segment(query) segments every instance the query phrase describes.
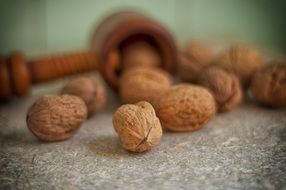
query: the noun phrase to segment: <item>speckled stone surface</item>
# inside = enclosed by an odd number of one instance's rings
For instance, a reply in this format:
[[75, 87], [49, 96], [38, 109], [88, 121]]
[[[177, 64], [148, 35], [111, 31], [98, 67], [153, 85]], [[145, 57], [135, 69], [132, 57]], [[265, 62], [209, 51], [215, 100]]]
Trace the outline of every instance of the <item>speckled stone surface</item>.
[[28, 130], [25, 123], [26, 110], [37, 98], [44, 94], [50, 94], [58, 92], [63, 82], [58, 82], [53, 84], [36, 87], [31, 96], [23, 100], [18, 100], [0, 107], [0, 189], [138, 189], [286, 189], [286, 109], [275, 110], [261, 107], [252, 102], [245, 103], [230, 113], [217, 115], [204, 129], [191, 133], [178, 133], [164, 132], [163, 137], [159, 145], [147, 153], [135, 154], [127, 152], [120, 147], [117, 136], [112, 127], [112, 115], [119, 103], [118, 99], [110, 94], [108, 107], [104, 111], [87, 121], [77, 134], [71, 139], [66, 141], [53, 143], [46, 143], [38, 141]]

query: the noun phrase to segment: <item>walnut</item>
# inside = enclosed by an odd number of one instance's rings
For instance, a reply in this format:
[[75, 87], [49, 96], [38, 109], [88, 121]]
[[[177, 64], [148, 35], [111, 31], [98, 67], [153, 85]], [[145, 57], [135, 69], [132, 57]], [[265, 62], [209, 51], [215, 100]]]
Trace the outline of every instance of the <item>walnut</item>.
[[217, 61], [217, 64], [221, 66], [225, 69], [229, 71], [234, 72], [238, 77], [241, 83], [242, 87], [247, 88], [250, 84], [252, 75], [254, 74], [256, 70], [260, 68], [262, 65], [263, 59], [261, 54], [256, 50], [245, 45], [239, 44], [235, 45], [234, 45], [222, 53], [219, 57]]
[[203, 68], [211, 63], [214, 57], [214, 54], [212, 50], [206, 44], [197, 42], [188, 42], [185, 48], [179, 55], [178, 72], [178, 74], [182, 79], [184, 81], [197, 83], [197, 79]]
[[170, 75], [166, 72], [158, 68], [140, 67], [135, 67], [127, 70], [123, 73], [120, 79], [119, 92], [121, 99], [124, 103], [135, 103], [139, 101], [144, 100], [153, 103], [157, 97], [171, 86], [171, 79]]
[[170, 130], [175, 131], [192, 131], [197, 130], [201, 128], [215, 115], [216, 109], [215, 101], [211, 93], [206, 89], [202, 87], [194, 85], [184, 84], [180, 84], [172, 87], [159, 97], [154, 106], [157, 114], [161, 122], [162, 126]]
[[118, 133], [122, 146], [127, 150], [134, 152], [141, 152], [146, 151], [158, 144], [161, 138], [162, 134], [162, 130], [161, 125], [159, 120], [156, 116], [155, 112], [151, 104], [144, 101], [142, 101], [135, 104], [127, 104], [120, 107], [115, 113], [113, 117], [113, 123], [115, 131]]
[[27, 115], [26, 121], [28, 127], [33, 134], [41, 140], [46, 141], [59, 141], [67, 139], [73, 136], [80, 127], [85, 120], [87, 116], [87, 109], [85, 104], [82, 99], [76, 96], [68, 95], [63, 95], [59, 96], [53, 95], [45, 95], [35, 102], [29, 109]]
[[202, 73], [199, 78], [199, 84], [207, 88], [213, 95], [215, 99], [217, 104], [217, 108], [219, 112], [226, 112], [231, 110], [237, 106], [241, 101], [242, 97], [242, 92], [239, 81], [235, 75], [231, 73], [228, 73], [224, 70], [218, 67], [214, 66], [210, 66], [205, 70]]
[[253, 77], [251, 88], [252, 93], [255, 99], [263, 104], [273, 107], [286, 107], [286, 65], [285, 63], [277, 62], [270, 62], [270, 63], [261, 68]]
[[155, 67], [159, 67], [161, 63], [161, 58], [159, 54], [156, 50], [156, 49], [146, 42], [142, 41], [138, 41], [140, 42], [135, 42], [130, 44], [122, 50], [122, 59], [123, 69], [127, 69], [131, 68], [135, 66], [140, 66]]
[[105, 106], [106, 102], [106, 95], [104, 87], [98, 82], [96, 80], [94, 77], [80, 77], [71, 81], [63, 87], [61, 94], [69, 94], [78, 96], [82, 98], [86, 104], [87, 105], [88, 113], [88, 117], [92, 116], [94, 114], [100, 110]]

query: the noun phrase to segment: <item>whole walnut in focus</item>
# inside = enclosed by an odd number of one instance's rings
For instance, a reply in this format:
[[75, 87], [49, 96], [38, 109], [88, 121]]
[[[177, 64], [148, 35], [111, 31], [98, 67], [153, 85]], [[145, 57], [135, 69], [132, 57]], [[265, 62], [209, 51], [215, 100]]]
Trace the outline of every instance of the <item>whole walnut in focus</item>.
[[96, 80], [94, 77], [80, 77], [72, 80], [64, 86], [61, 92], [61, 94], [69, 94], [78, 96], [83, 99], [83, 100], [86, 104], [88, 111], [88, 116], [90, 117], [91, 116], [100, 110], [105, 106], [106, 102], [106, 95], [104, 87], [98, 82]]
[[213, 95], [215, 99], [217, 104], [217, 108], [219, 112], [226, 112], [231, 110], [237, 106], [241, 101], [242, 97], [242, 92], [238, 78], [233, 74], [227, 72], [221, 68], [214, 66], [210, 66], [203, 71], [199, 78], [199, 84], [207, 88]]
[[155, 67], [159, 67], [161, 63], [161, 58], [159, 54], [156, 50], [156, 49], [146, 42], [142, 41], [138, 41], [130, 44], [122, 50], [122, 65], [123, 69], [128, 69], [135, 66], [140, 66]]
[[203, 87], [198, 86], [194, 85], [184, 84], [180, 84], [172, 87], [159, 97], [154, 105], [156, 113], [160, 120], [163, 127], [173, 131], [180, 131], [178, 132], [187, 131], [192, 131], [197, 130], [205, 126], [208, 121], [215, 115], [216, 111], [216, 106], [215, 101], [212, 95], [208, 90]]
[[115, 113], [113, 117], [113, 123], [115, 131], [118, 133], [122, 146], [126, 149], [130, 151], [137, 152], [141, 152], [146, 151], [150, 149], [154, 146], [159, 143], [162, 135], [162, 130], [160, 122], [156, 115], [154, 110], [151, 104], [144, 101], [142, 101], [135, 104], [127, 104], [120, 107]]
[[163, 70], [158, 68], [142, 67], [134, 67], [124, 71], [120, 79], [119, 88], [119, 92], [121, 99], [124, 103], [135, 103], [144, 100], [149, 102], [152, 104], [157, 97], [166, 90], [170, 87], [172, 82], [169, 74]]
[[196, 83], [199, 75], [204, 67], [210, 64], [214, 58], [214, 53], [210, 47], [203, 43], [195, 42], [189, 42], [183, 50], [179, 55], [178, 70], [178, 74], [182, 79], [184, 81]]
[[35, 136], [44, 141], [58, 141], [65, 140], [73, 136], [80, 127], [85, 120], [87, 116], [87, 109], [85, 104], [82, 99], [76, 96], [68, 95], [63, 95], [59, 96], [53, 95], [45, 95], [38, 100], [29, 108], [26, 119], [27, 125], [30, 130]]
[[251, 86], [251, 90], [253, 95], [256, 100], [263, 104], [273, 107], [286, 107], [286, 64], [281, 63], [277, 62], [272, 62], [259, 69], [253, 77]]
[[245, 45], [239, 44], [235, 45], [234, 45], [222, 53], [220, 57], [218, 58], [217, 63], [219, 65], [223, 67], [223, 68], [236, 74], [240, 81], [243, 88], [247, 88], [250, 85], [251, 79], [254, 73], [262, 66], [263, 60], [262, 55], [256, 50], [252, 48]]

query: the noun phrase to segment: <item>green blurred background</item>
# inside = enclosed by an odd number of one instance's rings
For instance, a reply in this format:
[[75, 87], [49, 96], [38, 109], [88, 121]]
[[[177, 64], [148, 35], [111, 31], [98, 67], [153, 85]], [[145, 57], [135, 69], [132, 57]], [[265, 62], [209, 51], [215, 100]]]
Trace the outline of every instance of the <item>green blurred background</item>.
[[259, 46], [266, 47], [283, 53], [286, 52], [286, 3], [282, 0], [271, 1], [263, 0], [152, 0], [145, 1], [133, 0], [21, 0], [0, 0], [0, 53], [5, 54], [15, 50], [20, 50], [29, 55], [35, 52], [53, 52], [75, 50], [88, 47], [91, 34], [99, 20], [104, 16], [113, 11], [127, 8], [141, 11], [150, 15], [165, 24], [172, 32], [179, 43], [190, 38], [217, 41], [246, 41]]

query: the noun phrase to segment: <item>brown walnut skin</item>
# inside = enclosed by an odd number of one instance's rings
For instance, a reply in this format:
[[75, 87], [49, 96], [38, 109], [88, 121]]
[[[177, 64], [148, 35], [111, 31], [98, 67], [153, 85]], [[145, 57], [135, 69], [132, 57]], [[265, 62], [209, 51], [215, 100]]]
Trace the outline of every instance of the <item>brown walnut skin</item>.
[[153, 47], [146, 42], [142, 41], [138, 41], [140, 42], [135, 42], [130, 44], [122, 50], [122, 57], [123, 69], [128, 69], [136, 66], [159, 67], [161, 64], [161, 58], [159, 54], [154, 47]]
[[96, 80], [94, 77], [81, 77], [74, 79], [65, 85], [62, 90], [61, 94], [69, 94], [73, 95], [78, 96], [83, 99], [83, 100], [86, 104], [88, 111], [88, 117], [92, 116], [93, 115], [104, 107], [106, 103], [106, 95], [104, 87], [98, 82]]
[[252, 48], [242, 44], [236, 44], [231, 47], [222, 53], [219, 57], [216, 63], [221, 66], [225, 69], [232, 72], [236, 74], [240, 81], [243, 88], [246, 89], [249, 87], [253, 74], [260, 68], [261, 68], [263, 61], [262, 55], [256, 50]]
[[130, 68], [123, 73], [120, 79], [119, 92], [121, 99], [123, 103], [135, 103], [144, 100], [149, 102], [152, 104], [160, 94], [167, 90], [171, 85], [172, 81], [170, 75], [166, 72], [158, 68], [142, 67], [138, 67]]
[[184, 84], [180, 84], [172, 87], [159, 97], [154, 107], [163, 127], [164, 127], [172, 131], [183, 132], [188, 131], [192, 131], [200, 129], [205, 126], [208, 121], [215, 115], [216, 110], [216, 106], [215, 101], [212, 95], [208, 90], [203, 87], [198, 86], [194, 85]]
[[265, 105], [272, 107], [286, 107], [286, 64], [275, 62], [271, 62], [259, 70], [253, 77], [252, 83], [251, 86], [251, 90], [254, 97], [257, 101]]
[[115, 130], [118, 134], [122, 145], [124, 149], [134, 152], [143, 152], [149, 150], [153, 147], [158, 144], [161, 138], [162, 134], [162, 128], [160, 122], [155, 113], [154, 109], [150, 103], [143, 101], [133, 104], [128, 104], [124, 105], [117, 109], [113, 117], [113, 125]]
[[189, 82], [196, 83], [199, 75], [205, 66], [210, 65], [214, 58], [214, 53], [211, 49], [210, 47], [203, 43], [197, 42], [188, 42], [185, 48], [179, 55], [178, 70], [178, 74], [182, 79], [184, 81]]
[[80, 127], [85, 120], [87, 116], [87, 109], [85, 104], [82, 99], [76, 96], [68, 95], [63, 95], [59, 96], [53, 95], [45, 95], [38, 100], [29, 108], [26, 119], [27, 125], [30, 131], [38, 138], [43, 141], [60, 141], [65, 140], [73, 136]]
[[227, 72], [221, 68], [215, 66], [211, 66], [202, 72], [202, 73], [199, 78], [199, 85], [201, 85], [208, 89], [213, 95], [216, 101], [217, 105], [218, 112], [225, 112], [229, 111], [233, 109], [241, 102], [242, 98], [242, 92], [238, 78], [233, 74]]

